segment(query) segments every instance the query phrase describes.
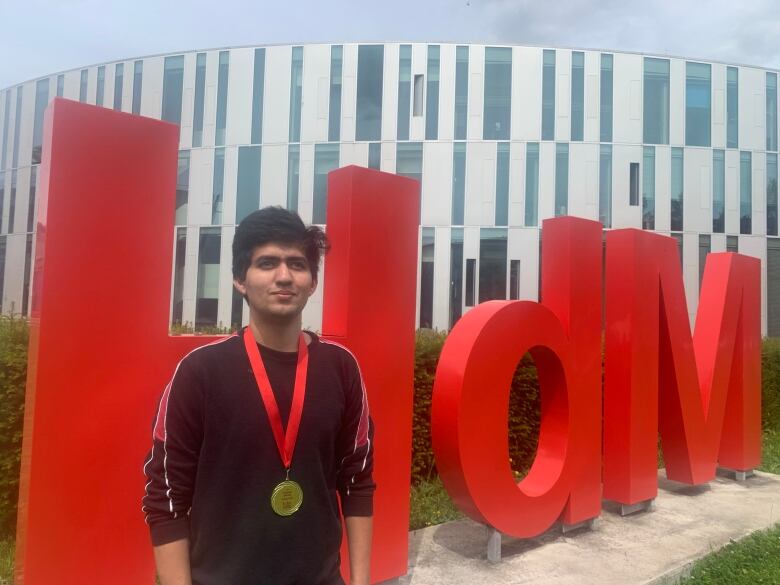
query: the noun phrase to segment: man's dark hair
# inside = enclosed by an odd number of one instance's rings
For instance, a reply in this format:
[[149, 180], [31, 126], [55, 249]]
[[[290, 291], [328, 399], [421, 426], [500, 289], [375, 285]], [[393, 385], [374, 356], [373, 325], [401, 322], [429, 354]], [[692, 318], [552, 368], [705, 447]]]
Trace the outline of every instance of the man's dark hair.
[[232, 268], [234, 278], [243, 282], [251, 262], [253, 252], [256, 247], [271, 243], [301, 246], [310, 268], [313, 279], [317, 281], [320, 257], [328, 251], [330, 247], [327, 237], [321, 228], [313, 226], [306, 227], [298, 214], [278, 206], [273, 206], [255, 211], [242, 220], [236, 230], [232, 246], [233, 259]]

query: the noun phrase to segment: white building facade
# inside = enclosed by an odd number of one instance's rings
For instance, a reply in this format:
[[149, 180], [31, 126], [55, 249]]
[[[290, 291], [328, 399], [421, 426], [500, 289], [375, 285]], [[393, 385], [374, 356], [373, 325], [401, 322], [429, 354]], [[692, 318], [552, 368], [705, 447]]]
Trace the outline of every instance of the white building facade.
[[[634, 227], [657, 231], [678, 239], [690, 317], [695, 315], [704, 259], [707, 252], [736, 251], [762, 259], [762, 332], [780, 337], [780, 239], [778, 235], [778, 72], [762, 68], [642, 54], [540, 47], [408, 43], [315, 44], [232, 48], [161, 55], [85, 67], [31, 81], [0, 91], [0, 311], [28, 314], [43, 113], [54, 95], [177, 123], [181, 129], [175, 221], [170, 233], [173, 248], [171, 322], [206, 328], [247, 323], [246, 308], [231, 287], [230, 248], [236, 224], [251, 211], [265, 205], [282, 205], [297, 211], [307, 223], [325, 223], [327, 172], [340, 166], [356, 164], [417, 178], [422, 190], [417, 326], [447, 329], [472, 306], [488, 299], [537, 299], [541, 220], [561, 214], [600, 220], [607, 229]], [[306, 325], [319, 330], [322, 306], [321, 287], [305, 312]]]

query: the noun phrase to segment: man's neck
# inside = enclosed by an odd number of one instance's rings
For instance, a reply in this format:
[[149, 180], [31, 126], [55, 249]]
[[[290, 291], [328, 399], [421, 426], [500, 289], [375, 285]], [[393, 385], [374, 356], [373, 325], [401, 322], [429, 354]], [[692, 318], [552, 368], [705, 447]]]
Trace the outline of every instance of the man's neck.
[[301, 320], [300, 316], [289, 322], [268, 322], [251, 315], [249, 327], [256, 341], [265, 347], [278, 351], [289, 352], [295, 352], [298, 348], [298, 341], [302, 328]]

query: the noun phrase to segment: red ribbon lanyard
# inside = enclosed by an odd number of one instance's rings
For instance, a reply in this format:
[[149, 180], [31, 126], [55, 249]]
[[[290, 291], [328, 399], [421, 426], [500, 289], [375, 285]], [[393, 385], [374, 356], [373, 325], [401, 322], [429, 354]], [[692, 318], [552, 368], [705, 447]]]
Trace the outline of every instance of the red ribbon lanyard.
[[248, 326], [244, 333], [244, 343], [260, 394], [263, 401], [277, 446], [281, 458], [286, 470], [289, 470], [296, 442], [303, 408], [308, 364], [308, 350], [303, 333], [299, 334], [298, 353], [292, 403], [286, 431], [282, 428], [282, 422], [277, 402], [272, 390], [270, 382], [261, 355], [254, 337]]

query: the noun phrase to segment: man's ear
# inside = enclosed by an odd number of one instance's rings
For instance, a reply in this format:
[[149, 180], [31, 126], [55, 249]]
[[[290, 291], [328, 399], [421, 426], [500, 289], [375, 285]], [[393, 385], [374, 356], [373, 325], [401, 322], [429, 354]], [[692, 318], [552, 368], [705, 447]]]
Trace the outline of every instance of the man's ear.
[[244, 283], [246, 281], [240, 281], [234, 277], [233, 281], [233, 285], [236, 290], [244, 297], [246, 296], [246, 287]]

